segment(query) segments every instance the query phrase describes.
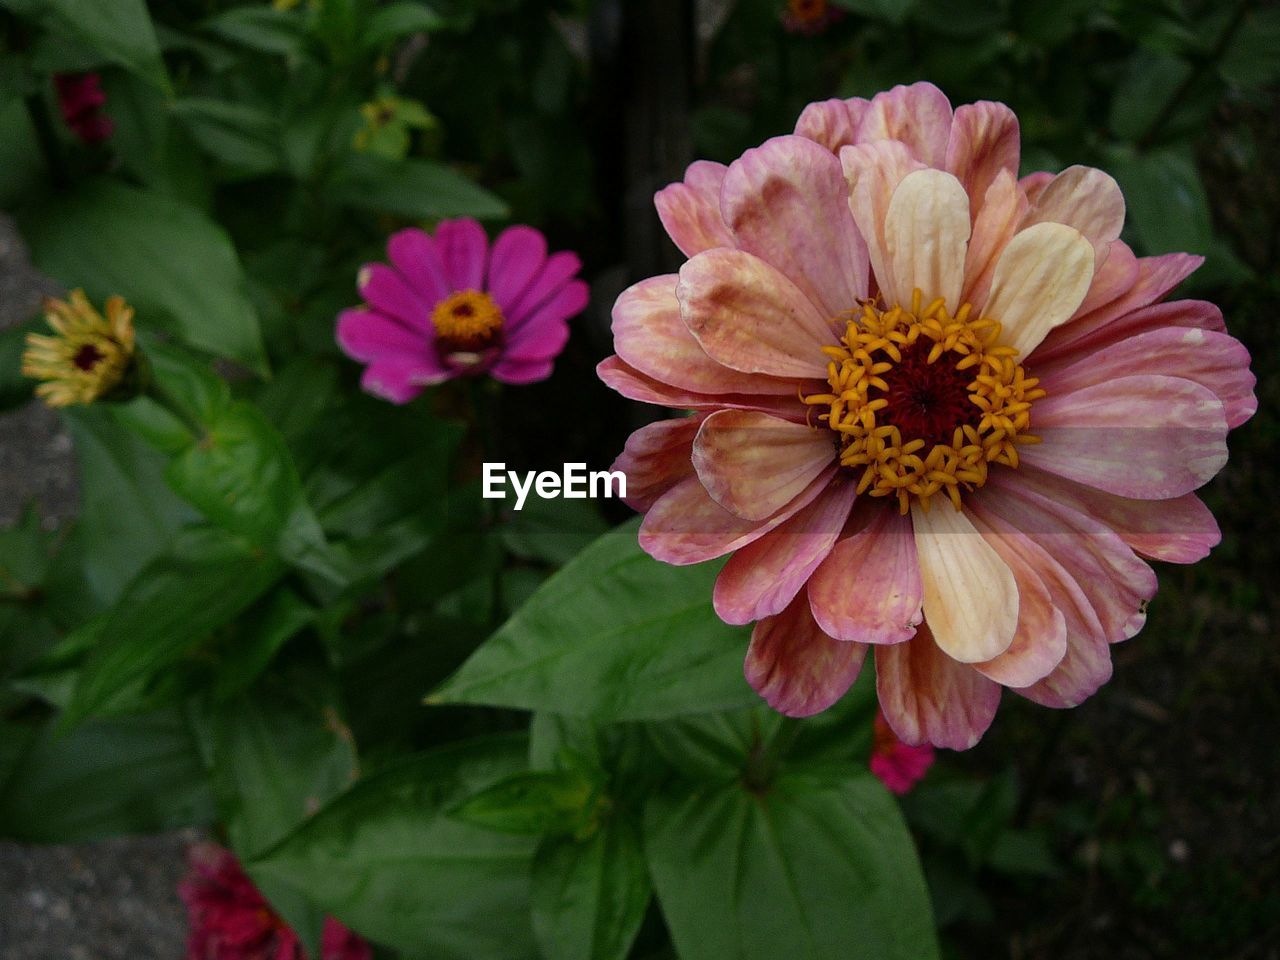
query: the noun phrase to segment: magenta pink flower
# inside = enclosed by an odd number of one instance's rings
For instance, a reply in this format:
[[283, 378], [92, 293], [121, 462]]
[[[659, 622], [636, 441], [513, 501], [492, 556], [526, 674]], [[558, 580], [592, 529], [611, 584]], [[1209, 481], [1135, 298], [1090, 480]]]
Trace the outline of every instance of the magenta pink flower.
[[874, 648], [878, 697], [889, 725], [903, 742], [965, 749], [976, 742], [992, 721], [1004, 686], [1048, 707], [1074, 707], [1110, 677], [1109, 645], [1138, 632], [1157, 581], [1145, 558], [1188, 563], [1204, 557], [1221, 535], [1195, 491], [1226, 463], [1226, 434], [1256, 410], [1247, 351], [1225, 332], [1220, 310], [1202, 301], [1159, 302], [1202, 261], [1184, 253], [1138, 259], [1119, 238], [1125, 203], [1113, 178], [1086, 166], [1019, 179], [1018, 120], [1004, 104], [981, 102], [954, 110], [938, 88], [918, 83], [863, 100], [829, 101], [805, 108], [793, 136], [777, 137], [726, 166], [700, 161], [656, 197], [659, 217], [688, 260], [677, 274], [643, 280], [621, 294], [612, 312], [616, 354], [598, 367], [604, 381], [629, 398], [695, 412], [636, 431], [619, 460], [635, 508], [646, 511], [640, 545], [657, 559], [684, 565], [729, 555], [713, 591], [716, 610], [727, 623], [756, 623], [746, 661], [747, 678], [775, 709], [797, 716], [820, 712], [843, 695]]
[[904, 743], [896, 735], [888, 724], [882, 711], [877, 711], [874, 721], [872, 754], [869, 763], [870, 771], [895, 795], [903, 795], [909, 792], [925, 775], [934, 762], [935, 754], [934, 748], [928, 743], [914, 746]]
[[[187, 960], [306, 960], [306, 954], [297, 935], [271, 907], [246, 874], [232, 853], [214, 844], [206, 843], [193, 846], [189, 853], [190, 873], [179, 887], [179, 892], [188, 909], [189, 925]], [[368, 943], [331, 917], [327, 917], [322, 932], [322, 960], [371, 960], [372, 951]]]
[[507, 384], [525, 384], [547, 378], [569, 335], [568, 319], [583, 310], [588, 300], [588, 285], [575, 278], [581, 267], [578, 257], [569, 251], [548, 255], [545, 236], [528, 226], [512, 226], [501, 233], [491, 247], [483, 228], [473, 219], [444, 220], [433, 236], [413, 227], [392, 235], [387, 245], [389, 263], [367, 264], [360, 272], [357, 285], [366, 305], [341, 312], [337, 326], [337, 342], [350, 357], [367, 365], [362, 382], [364, 389], [395, 403], [407, 403], [426, 387], [456, 377], [487, 373]]
[[97, 73], [80, 73], [76, 74], [58, 74], [53, 77], [63, 119], [69, 128], [84, 144], [93, 145], [109, 139], [114, 131], [114, 122], [102, 110], [107, 100]]

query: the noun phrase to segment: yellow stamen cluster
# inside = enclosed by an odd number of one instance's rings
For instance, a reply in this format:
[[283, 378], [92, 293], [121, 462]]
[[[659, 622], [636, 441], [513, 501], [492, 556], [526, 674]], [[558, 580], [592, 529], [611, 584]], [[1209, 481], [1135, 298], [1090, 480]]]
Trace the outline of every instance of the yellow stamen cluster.
[[[906, 514], [914, 497], [927, 511], [931, 497], [942, 491], [959, 510], [962, 491], [983, 487], [991, 463], [1019, 466], [1018, 445], [1040, 442], [1029, 432], [1031, 403], [1046, 394], [1016, 361], [1016, 349], [998, 344], [1001, 325], [991, 318], [975, 317], [967, 302], [952, 316], [941, 298], [922, 307], [921, 290], [915, 290], [909, 311], [897, 305], [883, 311], [872, 302], [863, 302], [860, 313], [850, 315], [840, 345], [823, 348], [829, 358], [828, 379], [832, 392], [804, 397], [804, 403], [830, 408], [818, 417], [840, 436], [840, 464], [860, 473], [857, 492], [877, 497], [895, 497], [901, 512]], [[944, 363], [973, 377], [965, 386], [972, 409], [951, 428], [949, 442], [933, 442], [914, 436], [904, 436], [898, 426], [884, 421], [894, 399], [887, 377], [903, 359], [904, 350], [915, 349], [922, 339], [928, 347], [927, 364]]]
[[90, 403], [114, 389], [124, 377], [133, 359], [135, 342], [133, 322], [134, 310], [119, 296], [110, 297], [105, 304], [105, 317], [94, 308], [81, 290], [74, 290], [66, 301], [49, 298], [44, 303], [45, 319], [54, 332], [54, 336], [27, 334], [21, 370], [24, 376], [44, 381], [34, 391], [51, 407]]
[[474, 290], [467, 290], [454, 293], [437, 304], [431, 318], [437, 337], [450, 350], [478, 350], [490, 345], [503, 325], [504, 318], [500, 308], [488, 294]]

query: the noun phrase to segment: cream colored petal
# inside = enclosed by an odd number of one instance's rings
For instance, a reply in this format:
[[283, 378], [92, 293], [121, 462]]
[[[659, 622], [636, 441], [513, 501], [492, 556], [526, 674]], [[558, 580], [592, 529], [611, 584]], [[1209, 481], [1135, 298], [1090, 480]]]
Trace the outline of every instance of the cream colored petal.
[[940, 296], [952, 311], [958, 308], [963, 285], [965, 260], [970, 231], [969, 202], [963, 187], [955, 176], [940, 170], [926, 169], [908, 173], [893, 193], [885, 219], [885, 240], [891, 263], [892, 287], [884, 291], [887, 304], [910, 304], [913, 289], [920, 288], [925, 305]]
[[1092, 244], [1078, 230], [1058, 223], [1039, 223], [1016, 234], [1005, 249], [996, 265], [989, 298], [983, 313], [1003, 324], [1001, 342], [1017, 349], [1020, 357], [1026, 357], [1050, 331], [1070, 318], [1085, 297], [1093, 277], [1094, 255]]
[[913, 158], [907, 145], [894, 141], [878, 141], [843, 147], [840, 152], [840, 159], [849, 190], [848, 203], [856, 224], [867, 244], [872, 273], [879, 291], [892, 287], [890, 264], [885, 241], [885, 217], [894, 191], [904, 177], [913, 171], [923, 169], [923, 165]]
[[1018, 624], [1019, 600], [1016, 581], [1009, 567], [985, 540], [965, 514], [944, 503], [937, 503], [927, 512], [916, 503], [911, 510], [923, 590], [923, 612], [938, 645], [950, 657], [962, 663], [979, 663], [995, 658], [1009, 648]]

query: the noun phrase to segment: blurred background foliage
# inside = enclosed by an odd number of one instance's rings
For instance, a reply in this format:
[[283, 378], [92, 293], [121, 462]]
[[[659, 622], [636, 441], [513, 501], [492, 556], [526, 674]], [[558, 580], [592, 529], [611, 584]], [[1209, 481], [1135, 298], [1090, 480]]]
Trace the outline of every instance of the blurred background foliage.
[[[74, 529], [49, 533], [35, 512], [2, 536], [5, 576], [0, 815], [5, 832], [39, 842], [221, 820], [242, 858], [275, 850], [254, 875], [298, 927], [315, 926], [297, 887], [315, 879], [317, 850], [352, 834], [380, 789], [442, 810], [525, 764], [524, 715], [491, 706], [422, 709], [421, 700], [559, 569], [624, 513], [562, 506], [493, 518], [475, 493], [476, 464], [497, 449], [514, 470], [611, 461], [643, 414], [599, 386], [592, 367], [609, 350], [608, 307], [624, 285], [679, 261], [657, 229], [650, 196], [697, 157], [724, 160], [791, 128], [805, 103], [930, 79], [958, 104], [984, 98], [1008, 102], [1022, 121], [1024, 173], [1092, 163], [1116, 175], [1129, 202], [1125, 240], [1144, 255], [1184, 249], [1208, 257], [1186, 291], [1217, 302], [1254, 357], [1261, 410], [1232, 440], [1232, 464], [1206, 491], [1225, 536], [1210, 562], [1162, 573], [1147, 630], [1116, 652], [1116, 679], [1088, 704], [1063, 716], [1007, 700], [993, 730], [974, 752], [946, 757], [901, 807], [919, 847], [945, 957], [1275, 958], [1280, 936], [1279, 648], [1275, 635], [1280, 513], [1273, 502], [1280, 448], [1274, 322], [1280, 307], [1280, 6], [1255, 0], [839, 0], [820, 31], [787, 30], [787, 0], [501, 0], [230, 2], [214, 0], [2, 0], [5, 51], [0, 60], [0, 206], [17, 214], [37, 266], [65, 285], [125, 295], [166, 334], [151, 341], [162, 386], [217, 443], [210, 452], [145, 404], [68, 414], [85, 491]], [[427, 415], [363, 397], [333, 342], [333, 316], [356, 299], [353, 277], [396, 227], [458, 215], [539, 225], [556, 247], [580, 251], [595, 294], [550, 382], [488, 398], [445, 387]], [[664, 719], [660, 710], [584, 731], [540, 711], [530, 734], [536, 769], [577, 758], [540, 787], [551, 811], [582, 784], [624, 796], [648, 775], [625, 759], [654, 740], [714, 744], [717, 785], [774, 743], [767, 718], [732, 711], [705, 728]], [[652, 906], [630, 819], [590, 854], [632, 883], [614, 932], [639, 929], [632, 957], [671, 957], [666, 928], [695, 941], [702, 922], [671, 907], [727, 875], [731, 851], [718, 851], [687, 877], [678, 825], [697, 827], [696, 811], [667, 795], [649, 812], [648, 857], [667, 925]], [[798, 749], [787, 789], [835, 817], [819, 761], [865, 755], [870, 706], [865, 683], [833, 719], [856, 729], [826, 753], [821, 726]], [[100, 71], [115, 135], [86, 149], [59, 127], [51, 73]], [[414, 924], [457, 920], [434, 899], [397, 921], [366, 898], [348, 919], [387, 944], [412, 940]], [[288, 464], [252, 507], [221, 515], [204, 483], [258, 478], [262, 463]], [[16, 366], [27, 318], [0, 333], [0, 400], [12, 407], [31, 395]], [[372, 860], [412, 840], [401, 808], [372, 827]], [[436, 750], [411, 771], [400, 758], [464, 735], [498, 735], [473, 758]], [[442, 817], [428, 829], [517, 858], [531, 856], [532, 840], [450, 833]], [[565, 866], [563, 829], [540, 849], [539, 862], [591, 890], [594, 879]], [[328, 909], [348, 902], [359, 864], [308, 892]], [[488, 827], [511, 812], [491, 795], [470, 815]], [[892, 834], [898, 822], [881, 792], [862, 799]], [[477, 398], [487, 419], [470, 435], [459, 424]], [[524, 927], [475, 946], [487, 957]], [[103, 801], [90, 809], [66, 799], [88, 789]], [[498, 706], [540, 707], [517, 690]], [[500, 888], [485, 896], [521, 900], [528, 891]], [[742, 637], [722, 631], [723, 647], [736, 655]], [[648, 592], [707, 590], [664, 582]], [[736, 816], [742, 790], [720, 798]], [[265, 750], [264, 730], [290, 746]], [[419, 797], [423, 774], [441, 786]]]

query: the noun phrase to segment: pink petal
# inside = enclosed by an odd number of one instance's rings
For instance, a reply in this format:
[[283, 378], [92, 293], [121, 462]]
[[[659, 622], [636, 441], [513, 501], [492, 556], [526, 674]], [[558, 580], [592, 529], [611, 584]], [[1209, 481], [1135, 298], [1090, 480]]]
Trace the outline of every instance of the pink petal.
[[1129, 247], [1121, 241], [1117, 240], [1108, 244], [1106, 257], [1095, 271], [1089, 290], [1074, 317], [1079, 318], [1113, 302], [1130, 291], [1137, 280], [1139, 273], [1139, 263]]
[[976, 744], [993, 720], [1000, 698], [1000, 686], [970, 666], [953, 661], [935, 643], [926, 623], [922, 625], [914, 637], [902, 643], [878, 646], [875, 653], [877, 695], [886, 720], [900, 740], [910, 745], [926, 743], [957, 750], [967, 749]]
[[1024, 535], [1015, 531], [995, 531], [983, 522], [977, 512], [971, 511], [975, 524], [1013, 573], [1018, 589], [1018, 624], [1011, 644], [1005, 652], [987, 662], [975, 664], [975, 668], [992, 680], [1009, 687], [1026, 687], [1047, 676], [1063, 659], [1067, 646], [1066, 626], [1063, 614], [1054, 607], [1050, 593], [1037, 573], [1036, 565], [1025, 559], [1027, 552], [1043, 552]]
[[1104, 335], [1103, 329], [1126, 314], [1159, 301], [1203, 263], [1203, 257], [1187, 254], [1168, 254], [1156, 257], [1139, 258], [1137, 278], [1128, 292], [1088, 314], [1080, 314], [1051, 332], [1037, 349], [1037, 360], [1054, 356], [1067, 346], [1077, 344], [1083, 345], [1083, 341]]
[[337, 342], [346, 354], [357, 361], [368, 362], [384, 357], [401, 355], [420, 356], [431, 350], [431, 340], [421, 332], [410, 330], [400, 323], [375, 311], [359, 308], [341, 311], [338, 319], [336, 331]]
[[694, 474], [691, 458], [693, 441], [705, 415], [695, 415], [659, 421], [642, 427], [631, 434], [622, 452], [610, 467], [610, 471], [622, 471], [627, 479], [627, 496], [624, 501], [634, 509], [641, 512], [648, 510], [656, 500], [682, 480]]
[[821, 350], [837, 341], [831, 323], [789, 279], [762, 260], [746, 252], [721, 248], [697, 255], [682, 266], [676, 291], [685, 323], [704, 351], [713, 359], [736, 370], [782, 377], [825, 378], [828, 360]]
[[1064, 617], [1066, 648], [1061, 660], [1045, 678], [1030, 686], [1015, 691], [1045, 706], [1058, 707], [1076, 706], [1093, 693], [1111, 677], [1111, 659], [1105, 631], [1087, 595], [1070, 573], [1031, 537], [1021, 535], [1012, 525], [978, 505], [973, 506], [974, 512], [1000, 536], [1006, 537], [1019, 553], [1023, 563], [1034, 572], [1047, 591], [1054, 608]]
[[743, 547], [769, 532], [817, 497], [827, 487], [835, 468], [814, 481], [809, 488], [775, 515], [763, 521], [746, 520], [724, 509], [710, 497], [696, 475], [681, 481], [657, 500], [647, 513], [639, 531], [639, 543], [642, 549], [658, 560], [675, 565], [686, 565], [710, 560]]
[[746, 679], [771, 707], [785, 715], [799, 717], [810, 716], [828, 708], [844, 695], [856, 679], [868, 649], [860, 644], [837, 641], [823, 633], [810, 615], [807, 599], [802, 593], [780, 614], [760, 621], [754, 629], [744, 668]]
[[794, 134], [814, 141], [835, 154], [843, 147], [857, 142], [857, 130], [870, 101], [860, 98], [852, 98], [847, 100], [835, 99], [811, 103], [804, 108], [797, 122]]
[[911, 746], [900, 742], [894, 742], [892, 746], [882, 751], [878, 750], [872, 754], [869, 763], [869, 770], [895, 795], [905, 795], [922, 779], [935, 760], [934, 748], [930, 745]]
[[1087, 357], [1099, 355], [1128, 338], [1153, 331], [1174, 328], [1202, 330], [1211, 333], [1226, 333], [1220, 308], [1206, 301], [1178, 300], [1139, 308], [1126, 313], [1085, 337], [1070, 343], [1047, 354], [1043, 360], [1038, 353], [1035, 359], [1035, 369], [1053, 369], [1059, 366], [1077, 362]]
[[717, 578], [713, 596], [716, 612], [726, 623], [743, 624], [782, 612], [804, 586], [810, 575], [829, 553], [844, 524], [856, 494], [856, 485], [846, 482], [830, 486], [815, 500], [772, 531], [734, 553]]
[[987, 486], [974, 497], [974, 509], [982, 510], [985, 520], [994, 516], [1023, 533], [1052, 556], [1081, 588], [1098, 617], [1108, 642], [1117, 642], [1137, 634], [1145, 620], [1146, 603], [1155, 595], [1158, 584], [1154, 573], [1115, 532], [1100, 521], [1036, 491], [1024, 482], [1020, 471], [993, 472]]
[[566, 320], [582, 311], [589, 301], [589, 289], [583, 281], [571, 280], [533, 312], [526, 317], [520, 326], [510, 330], [505, 353], [510, 359], [523, 362], [549, 359], [559, 354], [568, 338], [569, 330]]
[[529, 226], [515, 225], [506, 229], [497, 237], [492, 250], [488, 281], [488, 291], [506, 316], [510, 316], [513, 307], [544, 266], [547, 256], [547, 244], [545, 236], [539, 231]]
[[1222, 405], [1210, 390], [1190, 381], [1169, 376], [1125, 376], [1062, 395], [1051, 395], [1035, 403], [1033, 429], [1044, 442], [1020, 449], [1023, 462], [1124, 497], [1161, 500], [1181, 496], [1203, 485], [1225, 465], [1227, 425]]
[[1006, 171], [1000, 169], [990, 184], [975, 219], [965, 261], [965, 283], [962, 301], [980, 305], [987, 301], [993, 275], [1000, 255], [1014, 235], [1027, 209], [1027, 202], [1017, 186], [1013, 176]]
[[694, 442], [692, 458], [695, 469], [707, 491], [721, 506], [746, 519], [761, 520], [772, 515], [796, 498], [835, 461], [836, 454], [830, 432], [786, 421], [755, 411], [725, 410], [713, 414], [705, 420]]
[[839, 640], [876, 644], [889, 644], [903, 642], [913, 636], [921, 620], [922, 589], [914, 537], [909, 519], [890, 509], [877, 509], [869, 525], [838, 543], [810, 578], [808, 589], [813, 615], [824, 631]]
[[989, 187], [1002, 172], [1012, 179], [1017, 177], [1020, 158], [1020, 129], [1016, 115], [1005, 104], [986, 101], [959, 106], [955, 111], [946, 152], [945, 169], [957, 177], [973, 200], [975, 220], [981, 208], [977, 205], [987, 194]]
[[681, 389], [651, 378], [627, 364], [617, 356], [610, 356], [597, 365], [596, 372], [602, 381], [625, 397], [640, 402], [657, 404], [675, 409], [698, 410], [743, 409], [765, 411], [782, 418], [804, 422], [808, 409], [794, 396], [779, 396], [736, 394], [706, 394]]
[[553, 370], [553, 360], [521, 360], [510, 358], [502, 358], [489, 371], [496, 380], [512, 385], [523, 385], [547, 379]]
[[891, 269], [891, 258], [885, 238], [885, 221], [893, 193], [899, 184], [908, 174], [925, 167], [913, 157], [905, 144], [892, 141], [872, 142], [843, 148], [840, 152], [840, 159], [849, 190], [848, 203], [856, 224], [867, 245], [871, 270], [879, 289], [895, 289]]
[[1229, 428], [1239, 426], [1256, 412], [1257, 400], [1254, 394], [1255, 376], [1249, 369], [1250, 356], [1246, 348], [1237, 340], [1227, 335], [1194, 327], [1167, 327], [1148, 331], [1112, 344], [1102, 350], [1076, 359], [1071, 363], [1059, 363], [1035, 367], [1042, 386], [1053, 396], [1065, 394], [1134, 373], [1179, 377], [1195, 382], [1212, 391], [1223, 404]]
[[504, 312], [507, 320], [506, 329], [509, 334], [514, 332], [562, 289], [581, 270], [581, 262], [577, 255], [567, 250], [550, 255], [541, 271], [536, 275], [508, 313]]
[[1139, 554], [1168, 562], [1192, 563], [1204, 558], [1221, 541], [1221, 534], [1213, 515], [1195, 494], [1159, 501], [1129, 499], [1100, 491], [1024, 464], [1019, 470], [1019, 482], [1025, 488], [1066, 505], [1105, 524]]
[[411, 287], [405, 277], [396, 270], [384, 264], [374, 263], [362, 267], [356, 280], [361, 296], [378, 311], [399, 321], [408, 328], [433, 332], [430, 316], [435, 304], [425, 300], [423, 294]]
[[712, 360], [699, 345], [680, 316], [680, 306], [675, 293], [677, 278], [674, 274], [645, 279], [620, 294], [613, 308], [613, 331], [616, 351], [625, 362], [650, 377], [683, 389], [706, 394], [734, 393], [796, 396], [796, 384], [792, 381], [733, 370]]
[[1022, 178], [1018, 182], [1019, 188], [1026, 196], [1029, 202], [1033, 204], [1037, 201], [1043, 191], [1056, 175], [1050, 172], [1041, 171], [1030, 174]]
[[950, 103], [943, 92], [930, 83], [921, 82], [906, 86], [899, 86], [875, 96], [867, 108], [860, 123], [858, 138], [863, 143], [882, 140], [900, 141], [909, 147], [914, 157], [927, 166], [943, 169], [945, 164], [953, 117]]
[[867, 293], [868, 265], [866, 247], [848, 210], [848, 189], [838, 160], [830, 151], [803, 137], [787, 136], [771, 139], [760, 147], [746, 152], [729, 167], [721, 191], [721, 210], [738, 248], [759, 257], [793, 282], [826, 317], [836, 317], [852, 309]]
[[425, 387], [449, 379], [453, 374], [433, 361], [417, 357], [389, 356], [376, 360], [369, 365], [362, 376], [361, 385], [365, 391], [397, 404], [407, 403], [420, 394]]
[[1093, 243], [1096, 249], [1104, 250], [1109, 243], [1119, 237], [1125, 218], [1125, 203], [1118, 184], [1110, 175], [1093, 168], [1077, 165], [1068, 168], [1048, 182], [1029, 211], [1023, 227], [1043, 222], [1057, 222], [1073, 227]]
[[562, 319], [550, 316], [545, 322], [527, 323], [511, 338], [503, 352], [503, 359], [518, 363], [540, 362], [554, 359], [563, 349], [570, 335], [569, 325]]
[[482, 226], [473, 218], [442, 221], [437, 228], [435, 235], [436, 246], [443, 264], [446, 278], [453, 291], [484, 289], [488, 256], [488, 238]]
[[448, 296], [451, 291], [433, 240], [428, 234], [418, 228], [408, 228], [393, 234], [388, 240], [387, 246], [388, 258], [422, 300], [433, 305]]
[[722, 164], [705, 161], [696, 161], [688, 168], [683, 182], [674, 183], [659, 191], [653, 199], [661, 222], [674, 243], [688, 258], [717, 247], [733, 247], [733, 239], [721, 216], [720, 209], [720, 190], [727, 168]]

